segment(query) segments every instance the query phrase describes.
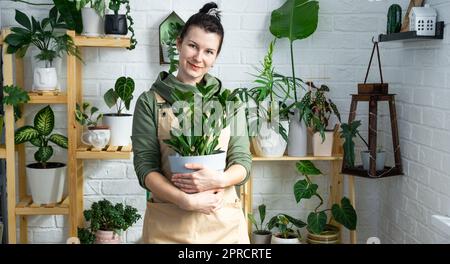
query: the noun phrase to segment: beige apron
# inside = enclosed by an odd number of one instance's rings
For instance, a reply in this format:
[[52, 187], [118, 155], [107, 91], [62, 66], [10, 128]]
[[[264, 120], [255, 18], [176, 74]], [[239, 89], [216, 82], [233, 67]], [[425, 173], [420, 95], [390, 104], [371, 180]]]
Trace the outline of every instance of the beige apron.
[[[218, 243], [229, 244], [233, 243], [248, 244], [249, 240], [247, 226], [241, 205], [234, 186], [225, 188], [222, 207], [215, 212], [208, 215], [202, 213], [183, 210], [176, 205], [160, 201], [157, 197], [153, 197], [151, 201], [147, 202], [147, 207], [144, 219], [142, 243], [164, 243], [209, 244]], [[170, 180], [171, 174], [169, 165], [168, 156], [175, 152], [162, 141], [169, 138], [172, 121], [176, 118], [171, 108], [162, 97], [155, 92], [154, 94], [157, 102], [162, 107], [158, 107], [158, 138], [160, 146], [162, 174]], [[219, 147], [226, 152], [230, 136], [230, 129], [228, 128], [221, 132], [219, 139]]]

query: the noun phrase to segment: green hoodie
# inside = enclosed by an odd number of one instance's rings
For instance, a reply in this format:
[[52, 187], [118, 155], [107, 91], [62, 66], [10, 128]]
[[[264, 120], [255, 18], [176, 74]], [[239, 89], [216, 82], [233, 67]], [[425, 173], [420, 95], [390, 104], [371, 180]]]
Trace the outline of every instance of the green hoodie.
[[[148, 190], [145, 185], [145, 178], [149, 173], [154, 171], [162, 173], [161, 169], [160, 148], [157, 136], [158, 119], [157, 116], [157, 104], [153, 92], [157, 92], [162, 97], [171, 105], [173, 101], [171, 94], [175, 88], [186, 91], [198, 89], [195, 86], [181, 82], [173, 75], [166, 72], [161, 72], [149, 91], [143, 92], [139, 97], [136, 103], [133, 119], [132, 137], [131, 135], [134, 157], [134, 168], [140, 184], [142, 187]], [[243, 185], [248, 179], [251, 167], [251, 156], [249, 148], [249, 139], [244, 131], [242, 136], [231, 136], [228, 146], [227, 155], [227, 168], [234, 164], [241, 164], [247, 172], [246, 179], [237, 185]], [[221, 90], [221, 82], [216, 78], [206, 73], [202, 82], [206, 82], [206, 86], [213, 85], [217, 92]], [[245, 124], [246, 119], [237, 121], [241, 124]]]

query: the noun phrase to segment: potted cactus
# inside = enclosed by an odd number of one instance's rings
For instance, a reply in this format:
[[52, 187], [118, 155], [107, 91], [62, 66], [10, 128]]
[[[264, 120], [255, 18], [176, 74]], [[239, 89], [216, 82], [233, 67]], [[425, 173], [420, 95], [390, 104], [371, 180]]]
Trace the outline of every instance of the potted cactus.
[[49, 105], [39, 111], [34, 118], [34, 126], [28, 125], [21, 127], [15, 131], [15, 144], [20, 144], [25, 142], [29, 142], [38, 148], [34, 155], [34, 159], [38, 162], [26, 165], [26, 173], [32, 197], [34, 203], [41, 204], [47, 204], [61, 202], [65, 185], [66, 173], [66, 164], [59, 162], [48, 162], [53, 154], [53, 148], [49, 143], [51, 142], [62, 148], [67, 149], [68, 145], [67, 137], [52, 132], [54, 128], [54, 113]]
[[104, 100], [109, 108], [116, 107], [117, 111], [116, 113], [111, 113], [103, 114], [103, 124], [109, 127], [111, 131], [110, 141], [110, 145], [117, 146], [125, 146], [130, 145], [132, 129], [132, 114], [124, 113], [124, 109], [129, 110], [130, 108], [130, 103], [133, 98], [133, 93], [135, 86], [134, 80], [129, 77], [122, 76], [116, 80], [114, 88], [109, 89], [104, 95]]

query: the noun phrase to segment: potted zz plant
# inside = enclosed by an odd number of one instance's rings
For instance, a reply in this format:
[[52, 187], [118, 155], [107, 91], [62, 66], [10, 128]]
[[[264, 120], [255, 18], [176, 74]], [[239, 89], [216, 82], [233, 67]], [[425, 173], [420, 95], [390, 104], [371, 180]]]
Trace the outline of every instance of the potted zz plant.
[[[363, 141], [367, 149], [360, 152], [361, 158], [362, 163], [365, 170], [369, 170], [370, 162], [370, 156], [369, 145], [365, 139], [360, 135], [358, 128], [361, 124], [361, 120], [355, 120], [350, 123], [345, 123], [341, 124], [341, 128], [340, 137], [345, 139], [343, 146], [344, 150], [344, 157], [345, 165], [351, 168], [355, 167], [354, 163], [355, 159], [355, 155], [354, 151], [355, 145], [353, 139], [357, 136]], [[379, 147], [376, 154], [376, 170], [380, 171], [384, 169], [385, 161], [385, 152]]]
[[270, 244], [272, 233], [269, 229], [268, 226], [268, 222], [264, 227], [263, 224], [265, 219], [266, 213], [266, 205], [262, 204], [258, 206], [258, 209], [260, 221], [259, 226], [253, 214], [249, 213], [248, 217], [252, 224], [254, 225], [256, 230], [253, 230], [252, 235], [252, 243], [255, 244]]
[[[356, 230], [357, 218], [356, 212], [351, 204], [349, 199], [344, 196], [341, 200], [341, 204], [333, 204], [330, 209], [321, 209], [321, 207], [324, 203], [324, 200], [318, 192], [318, 185], [313, 183], [310, 176], [319, 175], [323, 173], [310, 161], [301, 161], [296, 164], [297, 171], [305, 177], [305, 179], [297, 181], [294, 186], [294, 193], [297, 204], [299, 203], [304, 199], [309, 199], [314, 196], [318, 198], [320, 202], [313, 212], [309, 213], [306, 226], [308, 233], [307, 243], [319, 243], [328, 244], [339, 243], [339, 229], [336, 227], [330, 224], [332, 219], [341, 224], [349, 230]], [[332, 218], [330, 218], [330, 222], [327, 223], [327, 211], [331, 211]]]
[[66, 26], [56, 7], [54, 7], [49, 11], [49, 15], [40, 22], [33, 17], [30, 20], [27, 15], [17, 10], [15, 12], [15, 21], [23, 27], [11, 27], [12, 32], [5, 38], [5, 42], [8, 44], [7, 53], [12, 54], [16, 53], [19, 57], [24, 57], [30, 45], [37, 47], [40, 52], [35, 56], [36, 60], [45, 62], [45, 67], [37, 67], [34, 69], [33, 82], [33, 90], [42, 91], [55, 91], [58, 87], [57, 71], [53, 64], [54, 60], [64, 54], [74, 55], [81, 60], [80, 54], [71, 37], [64, 33], [58, 33], [58, 29], [65, 30]]
[[[91, 145], [95, 148], [101, 149], [105, 147], [109, 143], [110, 137], [110, 131], [108, 126], [98, 125], [99, 120], [104, 116], [98, 113], [98, 108], [94, 106], [91, 106], [89, 102], [84, 102], [82, 105], [76, 104], [75, 117], [78, 123], [83, 126], [87, 126], [88, 131], [83, 133], [81, 139], [82, 143], [87, 145]], [[97, 117], [95, 119], [94, 117], [97, 112]]]
[[90, 209], [84, 211], [85, 220], [89, 222], [89, 227], [85, 228], [78, 228], [78, 236], [82, 244], [120, 244], [120, 232], [125, 231], [140, 219], [141, 217], [136, 208], [119, 203], [113, 205], [110, 201], [104, 199], [93, 203]]
[[[188, 91], [174, 90], [172, 96], [175, 102], [173, 108], [180, 110], [174, 113], [178, 121], [178, 126], [173, 126], [170, 131], [171, 137], [163, 141], [177, 153], [168, 157], [172, 173], [188, 173], [193, 172], [185, 167], [185, 164], [190, 163], [206, 164], [213, 170], [224, 171], [226, 163], [226, 150], [224, 151], [219, 149], [219, 142], [220, 132], [228, 126], [239, 110], [238, 98], [234, 92], [224, 89], [218, 93], [213, 93], [211, 87], [199, 83], [196, 85], [198, 91]], [[200, 111], [193, 107], [199, 107], [198, 103], [199, 99], [202, 104]], [[200, 119], [197, 113], [201, 113]]]
[[20, 128], [15, 131], [15, 144], [20, 144], [28, 141], [39, 149], [35, 152], [34, 157], [37, 163], [28, 164], [26, 167], [26, 173], [32, 197], [34, 203], [41, 204], [57, 203], [61, 201], [65, 185], [66, 171], [66, 164], [58, 162], [48, 162], [53, 154], [53, 147], [48, 144], [51, 142], [62, 148], [67, 149], [68, 145], [67, 137], [52, 132], [54, 127], [54, 113], [49, 105], [39, 111], [34, 118], [34, 126], [28, 125]]
[[[130, 50], [134, 49], [137, 43], [133, 27], [134, 22], [130, 14], [130, 7], [129, 0], [110, 0], [109, 3], [108, 8], [114, 12], [114, 14], [109, 14], [105, 15], [105, 34], [120, 35], [125, 35], [128, 33], [128, 29], [131, 33], [130, 46], [128, 49]], [[120, 5], [124, 5], [126, 9], [126, 13], [119, 15]], [[129, 25], [127, 25], [127, 20], [129, 21]]]
[[133, 92], [135, 88], [134, 80], [130, 77], [122, 76], [116, 80], [114, 88], [109, 89], [104, 95], [104, 100], [109, 108], [116, 106], [117, 112], [115, 113], [111, 113], [103, 114], [103, 123], [110, 128], [111, 132], [110, 140], [110, 144], [114, 146], [126, 146], [130, 144], [132, 129], [132, 114], [127, 113], [123, 113], [124, 109], [129, 110], [131, 101], [133, 98]]
[[82, 35], [90, 37], [95, 37], [100, 36], [104, 34], [104, 18], [106, 10], [106, 0], [76, 0], [76, 6], [77, 10], [81, 10], [82, 21], [83, 25], [83, 30], [81, 34]]
[[337, 117], [339, 122], [341, 121], [340, 114], [336, 106], [331, 99], [327, 98], [326, 94], [329, 90], [328, 86], [324, 85], [317, 87], [311, 82], [307, 82], [310, 88], [310, 90], [304, 95], [302, 99], [297, 105], [297, 110], [298, 108], [300, 117], [313, 132], [313, 156], [331, 156], [332, 152], [334, 134], [338, 127], [336, 124], [334, 129], [327, 129], [332, 113]]

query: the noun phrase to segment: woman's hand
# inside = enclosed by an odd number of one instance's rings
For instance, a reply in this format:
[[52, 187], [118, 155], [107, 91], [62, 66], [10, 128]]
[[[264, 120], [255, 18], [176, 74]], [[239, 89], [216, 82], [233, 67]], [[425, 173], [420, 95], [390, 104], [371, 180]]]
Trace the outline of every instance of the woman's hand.
[[214, 190], [210, 190], [193, 194], [186, 194], [185, 198], [181, 204], [179, 204], [179, 208], [189, 211], [193, 211], [200, 212], [206, 214], [210, 214], [217, 210], [221, 208], [223, 199], [224, 189], [216, 189]]
[[181, 190], [187, 193], [196, 193], [219, 188], [223, 188], [228, 185], [225, 184], [226, 180], [223, 173], [210, 169], [200, 164], [186, 164], [185, 167], [189, 169], [197, 170], [191, 173], [173, 174], [171, 179], [172, 183], [176, 186]]

